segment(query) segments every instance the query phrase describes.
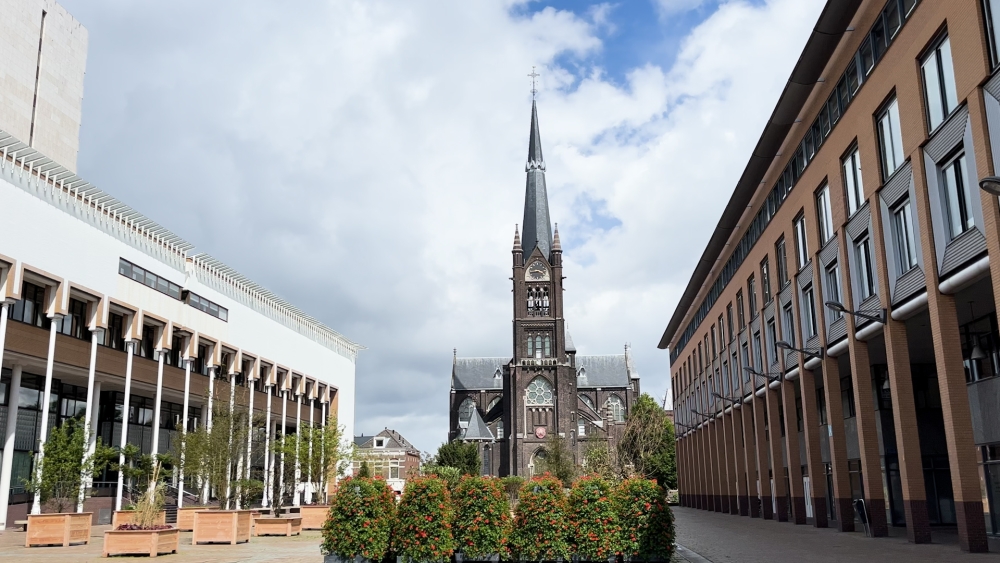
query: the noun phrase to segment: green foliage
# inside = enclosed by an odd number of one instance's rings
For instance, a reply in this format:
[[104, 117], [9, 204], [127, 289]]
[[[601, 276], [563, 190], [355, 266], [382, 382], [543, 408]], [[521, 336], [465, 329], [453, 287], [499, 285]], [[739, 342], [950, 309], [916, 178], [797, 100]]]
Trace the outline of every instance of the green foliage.
[[540, 466], [535, 469], [545, 473], [550, 473], [567, 486], [571, 485], [576, 476], [577, 468], [566, 439], [560, 435], [553, 433], [547, 440], [544, 457], [539, 457], [536, 462]]
[[41, 462], [40, 472], [34, 472], [31, 479], [24, 482], [25, 489], [31, 493], [40, 492], [41, 501], [53, 512], [64, 512], [75, 506], [84, 480], [103, 470], [116, 455], [115, 449], [103, 445], [99, 438], [93, 455], [86, 456], [86, 426], [78, 419], [68, 419], [61, 425], [51, 430], [44, 445], [44, 455]]
[[432, 475], [441, 478], [446, 482], [450, 491], [453, 491], [458, 485], [463, 476], [458, 468], [447, 466], [432, 466], [425, 468], [425, 475]]
[[366, 460], [361, 463], [359, 470], [358, 477], [367, 478], [372, 478], [372, 471], [369, 462]]
[[499, 554], [505, 547], [506, 532], [510, 522], [510, 511], [507, 494], [500, 480], [492, 477], [479, 477], [465, 476], [453, 490], [455, 508], [454, 533], [458, 549], [469, 559], [487, 559], [490, 555]]
[[617, 468], [616, 455], [608, 442], [603, 440], [590, 443], [584, 453], [584, 466], [587, 472], [594, 475], [598, 475], [608, 479], [616, 479], [620, 476]]
[[289, 434], [284, 436], [273, 439], [271, 443], [271, 447], [274, 454], [274, 469], [272, 479], [272, 492], [271, 496], [274, 515], [282, 515], [285, 497], [293, 495], [296, 491], [295, 472], [295, 456], [300, 447], [300, 441], [295, 434]]
[[439, 447], [434, 465], [457, 468], [464, 475], [480, 475], [481, 461], [476, 444], [457, 441], [443, 444]]
[[351, 452], [348, 446], [344, 445], [343, 439], [344, 427], [339, 425], [335, 415], [330, 415], [326, 425], [313, 427], [303, 426], [300, 430], [300, 462], [302, 475], [320, 488], [332, 478], [342, 475], [347, 466], [346, 461], [351, 458]]
[[511, 506], [515, 506], [518, 500], [518, 496], [525, 480], [523, 477], [515, 475], [512, 475], [499, 478], [507, 494]]
[[573, 486], [569, 496], [569, 512], [570, 540], [575, 553], [581, 560], [590, 561], [606, 560], [620, 551], [620, 542], [621, 528], [613, 497], [613, 488], [609, 481], [599, 476], [587, 476], [578, 480]]
[[323, 541], [320, 547], [324, 555], [333, 554], [346, 560], [359, 556], [372, 561], [381, 561], [390, 548], [390, 534], [395, 508], [394, 494], [384, 480], [367, 477], [349, 477], [341, 481], [331, 503], [329, 514], [322, 531]]
[[569, 559], [567, 504], [562, 482], [551, 475], [547, 474], [532, 479], [522, 487], [508, 543], [510, 552], [514, 559], [524, 561], [554, 560], [560, 558], [565, 560]]
[[654, 398], [644, 393], [631, 408], [622, 438], [618, 445], [617, 454], [624, 473], [654, 479], [662, 486], [668, 489], [676, 488], [676, 469], [674, 428], [667, 415]]
[[424, 476], [409, 480], [406, 484], [401, 501], [397, 509], [393, 538], [393, 546], [398, 556], [402, 557], [404, 561], [426, 563], [448, 561], [455, 548], [455, 541], [452, 534], [452, 506], [446, 482], [438, 477]]
[[261, 500], [265, 486], [263, 481], [252, 479], [240, 479], [233, 482], [236, 488], [236, 495], [239, 500], [241, 507], [246, 508], [253, 506], [253, 504]]
[[135, 514], [133, 524], [123, 524], [117, 529], [134, 529], [147, 530], [158, 529], [159, 512], [163, 509], [165, 498], [165, 483], [162, 479], [163, 475], [161, 471], [163, 465], [157, 460], [153, 465], [149, 474], [146, 478], [146, 486], [144, 491], [139, 497], [134, 506]]
[[672, 513], [666, 501], [663, 489], [654, 482], [646, 479], [629, 479], [620, 483], [614, 492], [614, 502], [621, 526], [620, 542], [621, 552], [626, 559], [643, 560], [669, 561], [674, 551], [674, 529]]

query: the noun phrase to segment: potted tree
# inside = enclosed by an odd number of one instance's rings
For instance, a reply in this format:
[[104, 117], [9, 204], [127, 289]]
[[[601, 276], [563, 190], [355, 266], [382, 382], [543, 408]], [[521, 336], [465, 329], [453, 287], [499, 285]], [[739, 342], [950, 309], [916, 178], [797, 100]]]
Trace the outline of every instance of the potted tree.
[[89, 542], [93, 512], [71, 513], [67, 512], [76, 506], [83, 482], [105, 468], [115, 454], [114, 449], [103, 446], [99, 439], [94, 454], [86, 455], [86, 427], [77, 419], [68, 419], [60, 426], [52, 429], [45, 443], [44, 454], [31, 480], [23, 483], [29, 493], [38, 493], [46, 513], [28, 515], [27, 532], [25, 542], [26, 547], [45, 545], [65, 545]]
[[[156, 461], [152, 455], [142, 453], [139, 447], [133, 444], [127, 444], [123, 451], [125, 459], [125, 465], [113, 464], [113, 469], [123, 472], [125, 487], [123, 494], [125, 501], [125, 509], [114, 511], [112, 518], [112, 529], [117, 529], [124, 524], [131, 524], [136, 522], [138, 502], [147, 498], [149, 487], [162, 472], [163, 463], [170, 463], [170, 456], [157, 456]], [[166, 525], [166, 512], [162, 510], [156, 516], [156, 524]]]
[[348, 477], [340, 482], [332, 500], [328, 519], [324, 522], [322, 534], [323, 540], [321, 547], [326, 563], [346, 563], [379, 562], [384, 558], [390, 547], [390, 532], [396, 505], [394, 493], [383, 479], [368, 477]]
[[291, 535], [300, 533], [302, 526], [302, 518], [300, 514], [284, 514], [284, 500], [286, 496], [294, 493], [296, 487], [294, 462], [296, 450], [300, 449], [303, 440], [301, 436], [290, 434], [276, 439], [272, 442], [272, 448], [275, 453], [275, 460], [284, 458], [285, 462], [277, 468], [277, 474], [273, 479], [273, 513], [266, 516], [262, 514], [255, 518], [256, 535], [274, 534]]
[[396, 514], [393, 537], [393, 546], [402, 563], [442, 563], [449, 560], [455, 549], [455, 542], [452, 532], [452, 510], [451, 501], [446, 481], [436, 476], [421, 476], [407, 481]]
[[533, 478], [522, 486], [508, 542], [510, 554], [514, 559], [524, 561], [567, 560], [569, 556], [567, 513], [567, 504], [562, 482], [546, 472], [543, 476]]
[[614, 563], [620, 548], [621, 527], [613, 496], [614, 490], [609, 481], [599, 476], [587, 476], [579, 479], [574, 483], [568, 500], [569, 510], [570, 542], [576, 558], [580, 561], [607, 561]]
[[[303, 427], [302, 430], [309, 447], [303, 449], [300, 445], [303, 462], [303, 473], [309, 476], [312, 487], [316, 490], [323, 490], [328, 479], [342, 475], [345, 460], [349, 457], [349, 452], [342, 442], [343, 428], [338, 425], [336, 416], [331, 416], [325, 426], [313, 428]], [[330, 506], [325, 503], [303, 505], [300, 509], [303, 530], [321, 530], [330, 512]]]
[[620, 540], [621, 552], [625, 561], [645, 561], [666, 562], [671, 560], [674, 552], [675, 533], [672, 513], [666, 501], [665, 491], [653, 480], [635, 478], [622, 481], [614, 491], [614, 501], [620, 525]]
[[500, 554], [506, 547], [506, 535], [510, 522], [510, 511], [507, 492], [499, 479], [490, 477], [480, 477], [464, 476], [455, 488], [454, 493], [455, 512], [454, 517], [454, 533], [457, 546], [456, 561], [498, 561]]
[[134, 509], [129, 516], [130, 522], [120, 524], [105, 532], [103, 555], [147, 554], [153, 558], [162, 553], [177, 553], [179, 539], [179, 530], [173, 526], [166, 525], [163, 518], [163, 512], [165, 484], [161, 478], [162, 464], [156, 460], [152, 469], [143, 492], [134, 504]]

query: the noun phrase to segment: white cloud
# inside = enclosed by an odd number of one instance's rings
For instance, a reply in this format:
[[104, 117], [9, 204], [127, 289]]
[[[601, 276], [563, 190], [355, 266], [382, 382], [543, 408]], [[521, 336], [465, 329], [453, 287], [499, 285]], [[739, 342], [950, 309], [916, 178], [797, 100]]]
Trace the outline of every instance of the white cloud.
[[[296, 10], [266, 2], [201, 3], [191, 0], [167, 4], [64, 0], [64, 4], [89, 28], [91, 38], [80, 167], [84, 176], [369, 348], [358, 360], [357, 430], [371, 433], [391, 424], [421, 449], [432, 449], [446, 437], [451, 348], [464, 355], [501, 355], [510, 353], [510, 252], [514, 223], [521, 221], [530, 100], [526, 75], [535, 64], [543, 75], [539, 107], [553, 215], [570, 247], [566, 254], [568, 318], [580, 353], [615, 353], [631, 341], [645, 389], [662, 397], [668, 383], [668, 356], [654, 348], [812, 26], [822, 0], [773, 0], [763, 5], [727, 2], [688, 35], [673, 66], [651, 64], [630, 70], [618, 86], [586, 61], [603, 48], [598, 32], [609, 25], [607, 7], [579, 16], [549, 8], [527, 16], [494, 2], [419, 3], [395, 0], [296, 3]], [[610, 227], [593, 218], [593, 208], [622, 222]]]
[[704, 4], [706, 0], [653, 0], [661, 16], [664, 17], [689, 12], [698, 8]]

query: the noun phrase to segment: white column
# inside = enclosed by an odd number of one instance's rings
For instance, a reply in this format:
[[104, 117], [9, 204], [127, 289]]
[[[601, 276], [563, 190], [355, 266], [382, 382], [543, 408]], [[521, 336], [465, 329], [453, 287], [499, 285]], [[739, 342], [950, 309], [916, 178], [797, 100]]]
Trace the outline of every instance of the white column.
[[264, 471], [264, 478], [265, 484], [262, 502], [262, 507], [266, 508], [270, 506], [271, 489], [273, 485], [272, 472], [273, 467], [272, 454], [270, 450], [272, 429], [271, 420], [271, 411], [272, 407], [271, 403], [272, 385], [267, 386], [267, 400], [266, 409], [265, 432]]
[[240, 474], [243, 479], [249, 479], [251, 466], [253, 461], [252, 454], [253, 432], [253, 417], [255, 393], [253, 381], [248, 381], [249, 385], [248, 427], [247, 445], [245, 453], [241, 455]]
[[[234, 427], [235, 386], [236, 388], [235, 374], [229, 374], [230, 391], [229, 404], [229, 417], [228, 440], [227, 440], [229, 451], [232, 452], [232, 447]], [[229, 509], [232, 498], [232, 491], [231, 468], [226, 473], [226, 509]]]
[[182, 438], [178, 476], [178, 492], [177, 505], [179, 509], [183, 506], [184, 486], [185, 443], [188, 424], [190, 382], [191, 368], [191, 359], [184, 359], [185, 373], [183, 401], [182, 428], [181, 430]]
[[[287, 398], [288, 390], [282, 390], [282, 409], [281, 428], [282, 440], [284, 443], [284, 439], [287, 433], [286, 424], [287, 402]], [[280, 455], [279, 486], [279, 494], [283, 495], [285, 463], [285, 455], [283, 449]]]
[[[206, 428], [210, 434], [211, 433], [213, 416], [214, 386], [215, 374], [216, 367], [209, 367], [209, 390], [207, 411], [206, 418]], [[202, 504], [207, 504], [209, 499], [209, 492], [210, 485], [207, 479], [206, 479], [202, 487]]]
[[328, 476], [325, 471], [326, 463], [326, 457], [327, 453], [325, 448], [326, 444], [326, 438], [325, 434], [327, 425], [327, 403], [323, 402], [321, 403], [322, 413], [322, 420], [321, 425], [324, 431], [324, 438], [321, 443], [322, 447], [321, 456], [321, 465], [324, 469], [324, 473], [319, 476], [320, 497], [323, 504], [327, 504], [327, 482]]
[[[54, 366], [54, 353], [56, 338], [62, 317], [61, 315], [53, 315], [50, 319], [50, 330], [48, 350], [46, 365], [46, 376], [42, 401], [42, 409], [41, 426], [35, 461], [35, 477], [40, 480], [44, 454], [44, 445], [47, 439], [50, 410], [51, 391]], [[41, 514], [40, 498], [41, 491], [35, 491], [30, 514]]]
[[298, 442], [301, 436], [300, 428], [301, 426], [301, 410], [302, 404], [301, 399], [301, 395], [297, 395], [296, 400], [297, 404], [296, 409], [296, 439], [295, 462], [295, 471], [294, 475], [295, 481], [295, 491], [293, 499], [293, 506], [300, 506], [301, 502], [300, 495], [300, 491], [302, 484], [301, 475], [301, 471]]
[[[2, 466], [0, 466], [0, 531], [6, 530], [6, 521], [9, 503], [9, 497], [12, 474], [12, 465], [15, 441], [20, 388], [22, 372], [22, 366], [16, 363], [12, 369], [11, 383], [8, 389], [8, 414], [2, 456]], [[6, 303], [3, 310], [3, 325], [6, 321]]]
[[[128, 442], [129, 416], [133, 359], [134, 355], [133, 350], [136, 343], [132, 339], [126, 342], [126, 373], [121, 426], [119, 466], [124, 466], [125, 462], [124, 450]], [[119, 470], [115, 504], [115, 510], [121, 510], [124, 484], [124, 474]]]
[[158, 352], [157, 382], [156, 386], [152, 435], [151, 453], [155, 463], [156, 455], [160, 453], [159, 446], [159, 440], [162, 398], [163, 374], [166, 350], [161, 348]]
[[310, 464], [309, 465], [307, 474], [308, 488], [306, 492], [306, 504], [313, 504], [314, 477], [311, 471], [314, 464], [312, 463], [313, 449], [313, 437], [314, 421], [315, 401], [310, 399], [309, 404], [310, 434], [310, 438], [308, 451]]
[[[83, 456], [84, 462], [93, 452], [91, 445], [91, 436], [96, 437], [96, 425], [92, 423], [93, 415], [97, 410], [94, 400], [95, 378], [96, 369], [97, 343], [100, 330], [91, 331], [91, 351], [88, 375], [87, 396], [85, 410], [85, 433], [87, 440], [87, 444]], [[85, 498], [85, 492], [92, 484], [92, 476], [82, 475], [80, 490], [78, 495], [77, 512], [83, 512], [83, 506]]]

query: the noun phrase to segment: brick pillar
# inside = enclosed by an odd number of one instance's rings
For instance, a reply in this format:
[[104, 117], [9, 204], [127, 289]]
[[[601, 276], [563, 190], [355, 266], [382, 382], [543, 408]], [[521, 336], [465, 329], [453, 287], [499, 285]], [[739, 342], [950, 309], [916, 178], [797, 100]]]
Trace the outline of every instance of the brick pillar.
[[734, 515], [739, 514], [739, 506], [738, 495], [736, 450], [734, 446], [734, 423], [735, 409], [731, 409], [729, 414], [723, 414], [723, 443], [726, 453], [726, 460], [728, 492], [728, 503], [729, 513]]
[[814, 526], [818, 528], [828, 528], [827, 507], [826, 500], [827, 486], [826, 477], [821, 453], [819, 433], [827, 431], [827, 426], [819, 426], [818, 411], [814, 371], [806, 369], [800, 362], [799, 389], [802, 403], [804, 439], [805, 445], [808, 471], [810, 478], [810, 494], [812, 499]]
[[781, 396], [786, 430], [785, 435], [785, 447], [788, 469], [792, 516], [793, 523], [800, 525], [806, 524], [805, 496], [803, 490], [803, 485], [801, 467], [801, 459], [798, 436], [797, 423], [795, 381], [782, 381], [782, 389]]
[[757, 397], [755, 392], [753, 400], [753, 412], [756, 440], [757, 470], [756, 480], [759, 484], [761, 514], [766, 519], [771, 519], [775, 516], [771, 499], [771, 488], [768, 474], [771, 465], [769, 461], [768, 446], [765, 429], [766, 404], [764, 397]]
[[834, 499], [839, 530], [845, 532], [854, 531], [855, 528], [847, 461], [846, 440], [843, 419], [843, 409], [841, 401], [841, 391], [839, 367], [837, 358], [825, 357], [822, 362], [825, 398], [827, 406], [829, 446], [834, 487]]
[[880, 456], [879, 432], [876, 424], [870, 363], [867, 343], [856, 339], [852, 336], [854, 324], [848, 318], [848, 339], [851, 370], [853, 379], [858, 439], [860, 451], [865, 500], [870, 522], [869, 523], [871, 534], [875, 537], [887, 536], [888, 531]]
[[698, 509], [707, 510], [709, 506], [708, 500], [709, 496], [708, 484], [709, 464], [707, 463], [706, 430], [707, 426], [699, 426], [696, 432], [697, 440], [696, 446], [698, 451], [698, 467], [699, 475], [698, 479], [699, 483], [698, 494]]
[[752, 402], [741, 407], [741, 414], [742, 434], [744, 446], [745, 475], [748, 512], [753, 519], [761, 516], [761, 507], [758, 501], [756, 480], [757, 470], [757, 444], [754, 429], [754, 406]]
[[725, 415], [719, 416], [714, 421], [714, 438], [716, 447], [717, 459], [717, 477], [719, 501], [717, 511], [725, 513], [729, 513], [729, 483], [728, 478], [729, 474], [728, 463], [728, 446], [724, 440], [725, 432], [724, 428], [725, 422]]
[[731, 414], [732, 430], [732, 443], [735, 461], [737, 506], [739, 515], [744, 516], [749, 516], [749, 494], [747, 486], [747, 467], [746, 452], [744, 442], [744, 435], [743, 414], [746, 409], [742, 408], [734, 409]]
[[[766, 414], [768, 421], [768, 431], [769, 437], [768, 444], [770, 452], [772, 487], [776, 511], [771, 517], [780, 522], [788, 522], [788, 507], [787, 502], [784, 469], [784, 458], [782, 450], [782, 443], [784, 439], [781, 435], [780, 420], [781, 401], [780, 392], [770, 388], [770, 382], [768, 382], [766, 396], [767, 405]], [[770, 502], [769, 498], [764, 502]]]

